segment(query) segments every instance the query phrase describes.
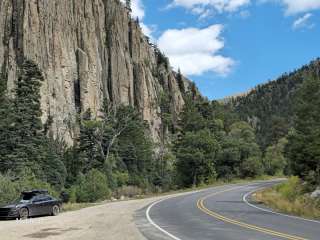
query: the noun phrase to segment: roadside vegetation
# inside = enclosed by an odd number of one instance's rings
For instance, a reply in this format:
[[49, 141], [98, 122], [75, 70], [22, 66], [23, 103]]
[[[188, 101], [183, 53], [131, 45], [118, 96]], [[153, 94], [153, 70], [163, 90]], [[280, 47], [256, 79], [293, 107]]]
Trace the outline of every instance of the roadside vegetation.
[[320, 199], [310, 197], [309, 190], [306, 186], [303, 185], [301, 180], [297, 177], [292, 177], [288, 180], [289, 181], [279, 185], [256, 193], [254, 196], [255, 201], [262, 203], [270, 207], [275, 210], [283, 213], [295, 215], [307, 218], [316, 219], [320, 220]]
[[257, 200], [269, 205], [279, 211], [300, 216], [320, 219], [320, 196], [315, 196], [311, 198], [310, 194], [320, 186], [320, 125], [319, 121], [320, 117], [320, 80], [319, 76], [309, 75], [302, 85], [296, 96], [294, 109], [295, 117], [293, 127], [288, 135], [288, 142], [286, 145], [286, 155], [289, 160], [288, 168], [291, 174], [297, 176], [290, 178], [288, 182], [267, 190], [263, 191], [256, 196]]

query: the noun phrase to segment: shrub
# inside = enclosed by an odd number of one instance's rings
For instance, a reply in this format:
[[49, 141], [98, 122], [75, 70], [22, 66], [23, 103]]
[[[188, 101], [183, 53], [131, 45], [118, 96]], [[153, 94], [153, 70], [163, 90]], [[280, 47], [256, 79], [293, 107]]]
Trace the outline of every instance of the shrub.
[[19, 192], [17, 188], [17, 184], [12, 181], [9, 176], [5, 175], [0, 175], [0, 204], [5, 204], [10, 202], [17, 198], [19, 196]]
[[19, 193], [22, 191], [28, 191], [36, 189], [43, 189], [48, 190], [49, 194], [50, 194], [55, 197], [59, 197], [59, 195], [58, 193], [49, 183], [41, 181], [42, 180], [37, 179], [35, 175], [30, 169], [26, 168], [21, 172], [21, 177], [14, 183], [18, 185], [17, 186]]
[[255, 177], [259, 176], [263, 174], [263, 165], [259, 157], [250, 157], [244, 161], [241, 165], [241, 173], [243, 177]]
[[111, 193], [107, 184], [107, 178], [104, 174], [99, 171], [95, 169], [90, 170], [86, 175], [80, 177], [78, 185], [76, 186], [74, 191], [75, 191], [76, 198], [77, 202], [95, 202], [100, 200], [104, 200], [110, 197]]
[[57, 197], [59, 196], [57, 192], [53, 189], [51, 185], [36, 178], [35, 176], [30, 169], [26, 168], [21, 172], [21, 177], [18, 178], [10, 175], [10, 173], [3, 175], [0, 174], [0, 202], [1, 204], [5, 204], [11, 202], [19, 197], [22, 191], [28, 191], [36, 189], [43, 189], [48, 190], [48, 191], [52, 196]]
[[301, 180], [297, 177], [295, 176], [291, 177], [290, 177], [287, 182], [284, 183], [277, 186], [276, 187], [277, 192], [278, 192], [284, 197], [288, 200], [293, 201], [298, 197], [302, 195], [303, 190], [301, 186], [302, 186]]
[[320, 219], [320, 200], [310, 198], [309, 194], [304, 194], [308, 192], [308, 190], [306, 187], [298, 177], [291, 177], [288, 181], [275, 187], [269, 188], [257, 193], [254, 195], [256, 200], [265, 204], [278, 211], [285, 213], [292, 214], [309, 218]]

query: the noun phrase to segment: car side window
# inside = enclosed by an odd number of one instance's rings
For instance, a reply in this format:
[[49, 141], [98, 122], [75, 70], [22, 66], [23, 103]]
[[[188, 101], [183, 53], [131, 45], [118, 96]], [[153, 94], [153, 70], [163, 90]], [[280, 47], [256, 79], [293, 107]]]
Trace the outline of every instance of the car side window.
[[36, 203], [46, 201], [48, 201], [48, 197], [46, 196], [37, 196], [33, 198], [33, 202]]

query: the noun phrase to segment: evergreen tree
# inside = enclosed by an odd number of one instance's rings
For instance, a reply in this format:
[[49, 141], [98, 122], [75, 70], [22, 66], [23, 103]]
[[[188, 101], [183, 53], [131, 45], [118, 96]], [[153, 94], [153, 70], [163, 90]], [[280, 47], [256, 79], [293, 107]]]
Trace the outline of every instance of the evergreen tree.
[[320, 115], [320, 77], [316, 75], [309, 77], [304, 83], [302, 87], [299, 91], [296, 100], [296, 108], [295, 106], [296, 117], [294, 125], [294, 130], [289, 134], [288, 141], [289, 139], [288, 148], [288, 157], [290, 161], [291, 168], [294, 174], [309, 182], [312, 185], [320, 185], [320, 121], [319, 123]]
[[41, 119], [40, 89], [43, 79], [42, 73], [36, 64], [29, 60], [25, 60], [20, 67], [18, 77], [14, 91], [14, 99], [6, 98], [0, 108], [0, 168], [2, 172], [12, 171], [17, 175], [21, 174], [27, 166], [37, 177], [49, 182], [57, 187], [63, 187], [66, 175], [66, 171], [62, 162], [61, 153], [54, 149], [51, 141], [44, 133]]
[[176, 165], [178, 176], [178, 183], [183, 187], [189, 187], [193, 185], [198, 185], [204, 183], [208, 184], [212, 182], [216, 177], [216, 173], [215, 169], [217, 156], [220, 149], [219, 143], [211, 133], [207, 130], [202, 130], [195, 132], [188, 132], [179, 139], [175, 146], [175, 151], [177, 160]]
[[195, 102], [189, 94], [188, 96], [186, 96], [185, 104], [182, 112], [180, 115], [179, 127], [180, 126], [182, 132], [187, 132], [198, 131], [205, 128], [206, 126], [206, 122], [204, 118], [199, 111], [196, 105], [196, 100]]
[[181, 71], [179, 67], [176, 77], [180, 91], [183, 93], [184, 93], [186, 92], [184, 83], [182, 73], [181, 75]]
[[7, 100], [5, 105], [2, 105], [2, 111], [7, 112], [5, 108], [10, 109], [11, 114], [3, 116], [5, 118], [0, 122], [8, 123], [7, 127], [2, 124], [0, 140], [3, 144], [1, 144], [3, 154], [0, 156], [1, 168], [4, 171], [11, 169], [18, 172], [27, 166], [38, 172], [40, 171], [41, 156], [40, 155], [41, 151], [40, 147], [43, 142], [44, 138], [42, 130], [40, 102], [40, 89], [43, 78], [41, 73], [37, 65], [30, 61], [27, 60], [21, 65], [14, 93], [14, 100]]

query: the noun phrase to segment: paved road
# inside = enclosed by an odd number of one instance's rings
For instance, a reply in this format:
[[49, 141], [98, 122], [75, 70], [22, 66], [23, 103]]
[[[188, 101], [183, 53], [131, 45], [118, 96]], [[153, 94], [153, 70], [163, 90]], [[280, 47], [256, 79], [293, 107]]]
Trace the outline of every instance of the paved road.
[[264, 187], [273, 185], [279, 182], [257, 182], [246, 185], [232, 185], [217, 187], [198, 192], [171, 198], [152, 204], [145, 212], [149, 222], [158, 233], [161, 233], [162, 237], [151, 237], [146, 234], [149, 240], [165, 239], [186, 240], [275, 240], [281, 239], [296, 240], [320, 240], [320, 222], [301, 219], [274, 213], [262, 206], [257, 206], [266, 209], [265, 211], [247, 203], [244, 198], [249, 193]]

